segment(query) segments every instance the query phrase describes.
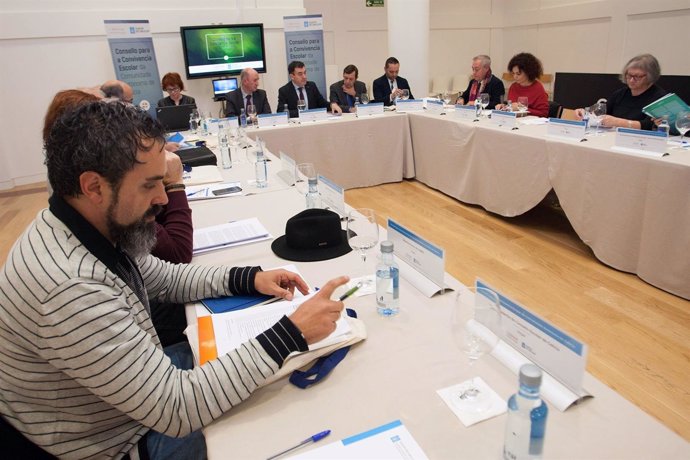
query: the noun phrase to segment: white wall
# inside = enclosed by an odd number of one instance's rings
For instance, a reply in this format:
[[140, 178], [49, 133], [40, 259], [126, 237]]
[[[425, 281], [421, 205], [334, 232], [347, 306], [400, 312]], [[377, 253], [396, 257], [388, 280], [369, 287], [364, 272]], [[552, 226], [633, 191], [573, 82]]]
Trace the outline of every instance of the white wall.
[[[370, 88], [372, 80], [381, 75], [388, 48], [386, 8], [366, 8], [364, 0], [226, 0], [220, 4], [215, 0], [196, 0], [191, 7], [188, 0], [65, 0], [0, 0], [0, 62], [4, 63], [0, 76], [0, 189], [45, 179], [40, 137], [43, 115], [52, 96], [61, 89], [94, 85], [114, 77], [103, 25], [103, 19], [148, 19], [151, 23], [160, 73], [175, 71], [183, 74], [179, 26], [211, 23], [264, 22], [267, 41], [268, 71], [262, 78], [262, 85], [267, 91], [274, 111], [277, 98], [277, 89], [287, 81], [282, 20], [283, 15], [322, 13], [324, 17], [325, 52], [328, 84], [340, 78], [343, 66], [354, 62], [360, 70], [360, 78]], [[429, 75], [469, 74], [471, 56], [487, 52], [492, 58], [495, 73], [501, 75], [509, 58], [517, 51], [530, 51], [542, 59], [546, 72], [618, 72], [629, 57], [642, 52], [650, 52], [659, 59], [664, 74], [690, 75], [690, 64], [684, 44], [690, 43], [690, 0], [430, 0], [430, 26]], [[188, 92], [196, 98], [202, 110], [218, 110], [218, 104], [212, 102], [209, 79], [187, 81]], [[422, 96], [426, 91], [413, 88], [415, 95]], [[409, 18], [409, 27], [415, 27], [415, 18]], [[405, 75], [405, 62], [401, 62], [401, 75]]]

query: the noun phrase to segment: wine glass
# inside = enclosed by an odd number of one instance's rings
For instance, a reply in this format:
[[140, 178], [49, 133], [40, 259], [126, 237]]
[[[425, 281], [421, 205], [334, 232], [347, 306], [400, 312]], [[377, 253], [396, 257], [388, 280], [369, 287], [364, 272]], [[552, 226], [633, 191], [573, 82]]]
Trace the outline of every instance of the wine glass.
[[[362, 261], [362, 274], [364, 277], [362, 281], [364, 286], [369, 287], [373, 283], [368, 275], [366, 262], [367, 260], [367, 251], [373, 247], [378, 243], [378, 237], [379, 229], [374, 210], [366, 208], [353, 209], [348, 215], [347, 224], [347, 234], [348, 242], [351, 248], [359, 251]], [[372, 275], [374, 270], [371, 270]]]
[[295, 185], [296, 189], [300, 195], [304, 196], [307, 192], [308, 186], [308, 180], [311, 178], [316, 178], [317, 175], [315, 167], [313, 163], [306, 162], [302, 163], [296, 164], [295, 169]]
[[408, 100], [409, 98], [410, 93], [409, 89], [401, 89], [401, 99], [404, 100]]
[[[452, 334], [457, 346], [468, 358], [470, 370], [475, 362], [485, 354], [491, 352], [499, 342], [499, 334], [501, 326], [501, 314], [499, 298], [495, 292], [485, 287], [464, 287], [457, 292], [450, 320]], [[473, 412], [483, 412], [491, 406], [491, 398], [477, 387], [473, 377], [458, 389], [453, 395], [453, 401], [460, 410]]]
[[442, 94], [442, 99], [444, 103], [445, 106], [449, 106], [451, 101], [451, 93], [447, 91]]
[[301, 98], [299, 100], [298, 98], [297, 106], [298, 110], [300, 113], [306, 109], [306, 103], [305, 99]]
[[369, 103], [370, 101], [369, 97], [367, 93], [364, 93], [360, 94], [360, 102], [365, 105]]
[[252, 104], [251, 104], [247, 106], [247, 115], [251, 123], [252, 127], [257, 125], [257, 115], [256, 106]]
[[680, 144], [680, 148], [683, 148], [684, 137], [688, 130], [690, 130], [690, 112], [686, 111], [682, 111], [677, 114], [675, 124], [677, 130], [681, 133]]
[[523, 112], [527, 111], [528, 107], [528, 97], [524, 96], [521, 96], [517, 98], [517, 108], [519, 112]]
[[596, 128], [595, 134], [602, 134], [601, 125], [603, 118], [606, 114], [607, 108], [605, 100], [600, 100], [592, 106], [591, 105], [590, 112], [590, 124], [593, 124]]
[[483, 112], [486, 108], [487, 108], [490, 102], [490, 97], [488, 93], [482, 93], [478, 95], [477, 100], [480, 104]]

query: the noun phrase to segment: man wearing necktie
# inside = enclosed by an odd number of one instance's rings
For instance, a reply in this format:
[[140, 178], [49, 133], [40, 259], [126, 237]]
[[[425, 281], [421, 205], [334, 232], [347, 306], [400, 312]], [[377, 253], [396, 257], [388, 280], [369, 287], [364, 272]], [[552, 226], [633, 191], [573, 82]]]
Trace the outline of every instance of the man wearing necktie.
[[244, 68], [240, 74], [240, 87], [226, 94], [226, 101], [225, 112], [226, 116], [240, 116], [240, 109], [244, 109], [247, 114], [247, 108], [250, 104], [255, 106], [257, 114], [270, 114], [271, 110], [265, 90], [258, 89], [260, 78], [258, 72], [252, 68]]
[[[286, 104], [290, 119], [299, 117], [298, 104], [299, 99], [305, 100], [305, 109], [325, 108], [332, 109], [332, 108], [319, 91], [315, 83], [307, 80], [307, 72], [305, 64], [300, 61], [292, 61], [288, 66], [290, 82], [278, 89], [278, 103], [277, 112], [284, 112]], [[336, 113], [341, 113], [338, 106], [332, 110]]]
[[[343, 69], [343, 80], [335, 83], [330, 86], [330, 102], [332, 106], [336, 106], [343, 112], [353, 112], [356, 98], [359, 98], [362, 94], [367, 92], [366, 85], [362, 82], [357, 80], [358, 76], [358, 68], [354, 65], [350, 64]], [[332, 108], [335, 112], [335, 107]]]
[[390, 57], [386, 60], [384, 68], [385, 74], [373, 81], [374, 102], [383, 102], [384, 106], [390, 106], [396, 98], [401, 96], [403, 88], [409, 90], [409, 98], [414, 100], [408, 81], [404, 78], [398, 76], [400, 64], [398, 60], [394, 57]]
[[467, 89], [462, 93], [460, 93], [456, 102], [458, 104], [463, 104], [474, 105], [477, 96], [482, 93], [488, 93], [490, 97], [490, 102], [486, 109], [493, 110], [500, 102], [505, 93], [505, 88], [502, 82], [499, 78], [492, 74], [491, 67], [491, 58], [486, 55], [478, 55], [473, 58], [471, 66], [472, 74], [472, 78], [468, 85]]

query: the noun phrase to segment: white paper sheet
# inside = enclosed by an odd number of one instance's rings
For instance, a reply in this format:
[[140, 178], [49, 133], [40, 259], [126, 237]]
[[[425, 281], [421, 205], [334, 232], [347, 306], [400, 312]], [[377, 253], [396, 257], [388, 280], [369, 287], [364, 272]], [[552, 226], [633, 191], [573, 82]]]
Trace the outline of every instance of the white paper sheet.
[[225, 247], [262, 241], [272, 237], [256, 217], [244, 220], [202, 228], [195, 229], [193, 239], [194, 254], [200, 253]]

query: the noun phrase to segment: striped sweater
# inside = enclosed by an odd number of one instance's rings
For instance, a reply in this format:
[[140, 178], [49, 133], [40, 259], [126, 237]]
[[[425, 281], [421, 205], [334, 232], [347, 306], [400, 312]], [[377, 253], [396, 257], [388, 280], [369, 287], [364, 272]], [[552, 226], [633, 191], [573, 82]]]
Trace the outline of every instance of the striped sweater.
[[[270, 329], [229, 354], [188, 371], [176, 369], [163, 352], [147, 311], [130, 287], [89, 250], [62, 221], [49, 210], [43, 210], [14, 246], [0, 274], [0, 414], [28, 438], [49, 452], [64, 458], [121, 457], [150, 429], [172, 436], [183, 436], [206, 425], [248, 397], [268, 377], [275, 373], [288, 353], [306, 348], [298, 329], [285, 317]], [[208, 297], [252, 291], [250, 268], [207, 267], [166, 263], [152, 256], [137, 261], [149, 296], [165, 303], [182, 303]]]

